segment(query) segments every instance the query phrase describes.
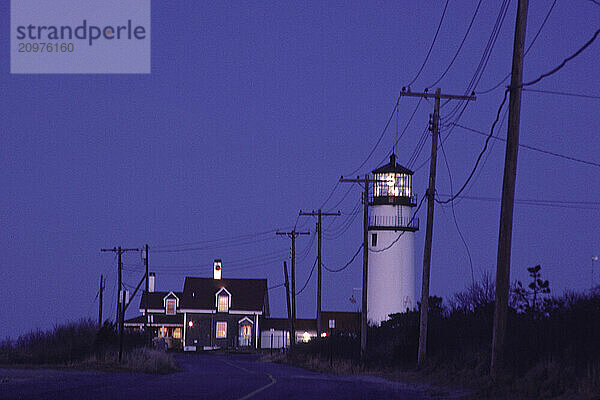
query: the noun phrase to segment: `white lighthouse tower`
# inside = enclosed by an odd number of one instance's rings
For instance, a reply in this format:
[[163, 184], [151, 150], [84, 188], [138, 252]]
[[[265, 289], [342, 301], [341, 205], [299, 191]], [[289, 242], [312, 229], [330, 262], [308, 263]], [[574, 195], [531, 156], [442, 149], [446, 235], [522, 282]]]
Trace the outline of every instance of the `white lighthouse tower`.
[[416, 205], [416, 198], [412, 191], [412, 171], [396, 163], [396, 156], [392, 153], [389, 163], [373, 171], [373, 194], [369, 201], [370, 210], [368, 224], [369, 241], [368, 246], [368, 262], [367, 317], [370, 324], [380, 325], [382, 321], [389, 319], [389, 314], [404, 312], [415, 307], [414, 233], [419, 227], [418, 219], [412, 217], [412, 210]]

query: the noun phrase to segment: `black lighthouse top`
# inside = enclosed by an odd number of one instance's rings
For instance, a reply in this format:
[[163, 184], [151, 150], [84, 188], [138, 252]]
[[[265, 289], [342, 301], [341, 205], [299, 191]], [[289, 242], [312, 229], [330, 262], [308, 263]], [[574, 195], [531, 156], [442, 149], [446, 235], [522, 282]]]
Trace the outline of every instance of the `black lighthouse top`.
[[374, 177], [372, 205], [390, 204], [397, 205], [407, 205], [412, 206], [416, 205], [416, 199], [412, 193], [412, 176], [414, 172], [396, 162], [396, 156], [393, 152], [390, 158], [390, 162], [372, 171]]

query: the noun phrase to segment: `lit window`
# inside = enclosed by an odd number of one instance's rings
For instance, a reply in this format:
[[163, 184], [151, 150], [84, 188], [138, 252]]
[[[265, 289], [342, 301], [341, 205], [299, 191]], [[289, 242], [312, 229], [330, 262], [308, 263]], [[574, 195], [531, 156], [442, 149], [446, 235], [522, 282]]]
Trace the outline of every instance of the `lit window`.
[[218, 311], [221, 312], [227, 312], [228, 310], [228, 303], [229, 299], [227, 295], [219, 295], [218, 298]]
[[176, 308], [176, 300], [174, 299], [168, 299], [166, 302], [166, 314], [173, 315], [177, 312], [175, 310]]
[[376, 182], [375, 183], [375, 197], [397, 196], [406, 197], [411, 197], [411, 175], [395, 173], [383, 173], [375, 175]]
[[227, 323], [225, 322], [217, 322], [216, 327], [216, 338], [226, 338], [227, 336]]
[[180, 339], [181, 339], [181, 328], [177, 327], [179, 328], [175, 328], [173, 332], [173, 338]]

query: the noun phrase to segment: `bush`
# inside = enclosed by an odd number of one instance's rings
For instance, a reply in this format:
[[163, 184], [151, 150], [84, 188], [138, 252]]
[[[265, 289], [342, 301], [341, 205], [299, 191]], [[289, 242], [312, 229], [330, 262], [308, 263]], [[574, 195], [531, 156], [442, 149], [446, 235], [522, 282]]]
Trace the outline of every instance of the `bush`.
[[[53, 365], [60, 364], [74, 366], [94, 366], [98, 368], [114, 367], [113, 363], [118, 362], [119, 337], [115, 325], [107, 320], [100, 329], [91, 319], [84, 319], [56, 326], [52, 329], [47, 331], [36, 330], [23, 335], [14, 341], [7, 339], [0, 343], [0, 364], [40, 364]], [[118, 367], [143, 372], [171, 372], [175, 363], [171, 357], [156, 351], [142, 348], [148, 343], [144, 334], [125, 331], [123, 340], [125, 353], [123, 363]]]
[[[505, 357], [508, 368], [495, 384], [491, 394], [513, 390], [521, 395], [539, 398], [576, 394], [590, 399], [600, 391], [600, 292], [570, 293], [551, 298], [546, 291], [539, 291], [528, 307], [518, 307], [519, 298], [512, 298], [507, 321], [506, 344], [508, 351]], [[428, 340], [428, 364], [420, 371], [426, 376], [436, 375], [449, 382], [468, 384], [475, 382], [482, 387], [488, 382], [494, 310], [494, 289], [491, 280], [485, 277], [483, 282], [474, 284], [452, 297], [449, 306], [445, 306], [439, 297], [430, 297]], [[368, 327], [367, 368], [387, 368], [416, 369], [419, 329], [419, 311], [412, 311], [401, 314], [394, 314], [379, 327]], [[330, 351], [335, 362], [345, 360], [359, 365], [360, 338], [333, 336], [313, 340], [305, 345], [297, 346], [297, 352], [303, 354], [304, 360], [328, 359]], [[543, 280], [543, 289], [548, 286]]]

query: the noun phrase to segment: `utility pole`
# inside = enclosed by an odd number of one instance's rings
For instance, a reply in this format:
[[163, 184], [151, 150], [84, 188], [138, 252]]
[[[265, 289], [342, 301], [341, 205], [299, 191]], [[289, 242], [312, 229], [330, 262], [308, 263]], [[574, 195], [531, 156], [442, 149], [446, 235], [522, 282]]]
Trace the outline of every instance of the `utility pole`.
[[102, 325], [102, 319], [103, 309], [102, 311], [103, 305], [103, 292], [104, 288], [103, 275], [101, 274], [100, 284], [99, 293], [99, 309], [98, 324], [100, 328]]
[[431, 122], [432, 140], [430, 163], [429, 185], [426, 194], [428, 203], [426, 233], [423, 261], [422, 288], [420, 308], [420, 328], [418, 352], [418, 364], [421, 365], [425, 362], [427, 353], [428, 308], [429, 298], [431, 256], [433, 232], [434, 209], [435, 199], [435, 187], [439, 130], [439, 117], [440, 99], [475, 100], [475, 96], [466, 96], [442, 94], [440, 88], [436, 89], [435, 94], [406, 92], [404, 87], [401, 96], [422, 97], [427, 98], [434, 97], [434, 111]]
[[364, 206], [363, 211], [363, 268], [362, 291], [362, 301], [361, 324], [361, 359], [363, 363], [366, 361], [367, 339], [367, 290], [368, 268], [368, 216], [369, 194], [369, 174], [367, 173], [362, 180], [359, 176], [355, 179], [346, 179], [342, 176], [339, 182], [345, 182], [360, 183], [364, 184], [363, 203]]
[[149, 260], [148, 262], [149, 254], [149, 247], [146, 243], [143, 253], [145, 264], [145, 270], [146, 268], [145, 277], [145, 293], [144, 300], [145, 312], [144, 331], [147, 336], [148, 334], [148, 324], [149, 320], [148, 309], [149, 285]]
[[[284, 279], [286, 291], [287, 315], [288, 313], [288, 323], [290, 335], [294, 329], [292, 318], [290, 300], [290, 289], [288, 275], [287, 264], [285, 261], [283, 262], [285, 279]], [[284, 334], [284, 348], [286, 339]], [[289, 345], [293, 345], [293, 341], [291, 341]]]
[[114, 247], [111, 249], [102, 248], [100, 252], [116, 252], [118, 255], [118, 286], [117, 317], [117, 321], [119, 333], [119, 362], [123, 361], [122, 360], [123, 344], [123, 339], [125, 303], [125, 298], [124, 293], [122, 289], [122, 253], [130, 251], [140, 251], [136, 248], [123, 248], [120, 246], [118, 247]]
[[317, 337], [321, 337], [322, 327], [322, 319], [321, 315], [322, 311], [322, 216], [340, 216], [342, 212], [338, 211], [337, 213], [328, 213], [324, 212], [320, 209], [315, 213], [314, 209], [312, 212], [303, 212], [301, 209], [299, 215], [302, 216], [317, 216], [318, 218], [317, 224], [318, 240], [318, 263], [317, 298]]
[[523, 75], [523, 66], [524, 46], [528, 7], [528, 0], [519, 0], [516, 19], [512, 66], [509, 105], [509, 116], [502, 192], [497, 264], [495, 308], [493, 330], [490, 372], [492, 377], [496, 377], [499, 369], [503, 367], [503, 360], [505, 352], [505, 337], [508, 306], [512, 229], [517, 161], [518, 153], [522, 81]]
[[296, 309], [295, 292], [295, 241], [297, 236], [302, 235], [308, 235], [311, 233], [309, 231], [303, 232], [299, 232], [294, 229], [292, 231], [286, 232], [276, 232], [277, 235], [283, 235], [287, 236], [291, 238], [292, 257], [291, 268], [291, 292], [292, 314], [292, 338], [291, 343], [295, 344], [296, 335], [295, 334]]

